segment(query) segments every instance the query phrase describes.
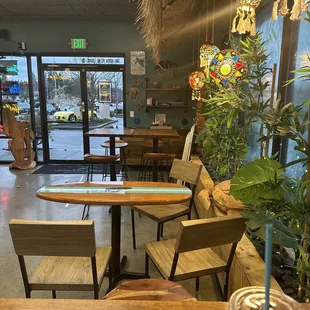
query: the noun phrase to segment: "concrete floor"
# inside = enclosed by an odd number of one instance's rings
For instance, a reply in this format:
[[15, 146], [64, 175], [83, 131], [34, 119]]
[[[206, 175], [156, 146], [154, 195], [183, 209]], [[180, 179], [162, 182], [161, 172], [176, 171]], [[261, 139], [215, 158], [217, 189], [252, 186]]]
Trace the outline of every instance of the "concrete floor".
[[[34, 195], [40, 187], [50, 184], [69, 182], [76, 182], [85, 180], [85, 175], [43, 175], [31, 174], [32, 171], [9, 170], [7, 165], [0, 165], [0, 297], [17, 298], [24, 298], [24, 289], [17, 257], [13, 248], [8, 225], [9, 220], [13, 218], [43, 220], [79, 220], [84, 206], [78, 205], [68, 205], [40, 200]], [[144, 216], [140, 217], [136, 216], [136, 227], [137, 251], [132, 248], [130, 209], [124, 205], [122, 209], [122, 241], [121, 248], [123, 254], [128, 256], [127, 270], [139, 272], [144, 272], [144, 247], [147, 242], [156, 240], [156, 232], [157, 224]], [[110, 244], [111, 216], [108, 212], [108, 207], [94, 207], [90, 211], [90, 218], [95, 221], [96, 238], [98, 246]], [[211, 277], [202, 277], [200, 291], [197, 297], [201, 300], [221, 300], [217, 286]], [[57, 292], [57, 298], [79, 298], [92, 299], [94, 295], [90, 292]], [[180, 219], [165, 223], [164, 239], [175, 237]], [[187, 289], [191, 294], [195, 296], [195, 280], [188, 280], [179, 283]], [[30, 274], [41, 258], [33, 257], [27, 257], [26, 264]], [[32, 298], [51, 298], [51, 292], [33, 291]], [[160, 278], [160, 274], [150, 262], [150, 274], [152, 278]], [[102, 298], [107, 288], [107, 279], [105, 279], [100, 292], [100, 298]], [[137, 172], [130, 172], [129, 178], [134, 180]], [[95, 175], [95, 181], [100, 179], [100, 175]]]

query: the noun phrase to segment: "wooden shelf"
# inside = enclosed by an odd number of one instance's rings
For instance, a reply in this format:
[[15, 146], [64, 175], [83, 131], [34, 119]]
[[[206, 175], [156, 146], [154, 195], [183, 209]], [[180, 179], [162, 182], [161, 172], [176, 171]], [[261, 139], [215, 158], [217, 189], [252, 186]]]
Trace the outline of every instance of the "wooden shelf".
[[149, 89], [145, 89], [145, 91], [188, 91], [188, 89], [178, 89], [162, 88], [147, 88]]
[[148, 106], [146, 107], [150, 109], [151, 108], [185, 108], [189, 106], [185, 105], [173, 106], [165, 106], [151, 105], [153, 106]]

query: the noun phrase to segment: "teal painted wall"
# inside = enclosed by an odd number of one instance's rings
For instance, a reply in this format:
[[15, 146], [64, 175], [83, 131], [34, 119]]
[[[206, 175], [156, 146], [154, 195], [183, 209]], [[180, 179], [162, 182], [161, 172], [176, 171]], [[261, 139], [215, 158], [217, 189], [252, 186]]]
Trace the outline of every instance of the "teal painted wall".
[[[144, 80], [145, 76], [134, 76], [130, 75], [130, 51], [141, 50], [145, 50], [145, 45], [133, 22], [75, 21], [0, 21], [0, 29], [9, 29], [11, 40], [18, 42], [22, 41], [27, 43], [27, 53], [41, 53], [45, 52], [54, 53], [68, 52], [74, 54], [69, 45], [70, 39], [75, 37], [86, 38], [89, 44], [86, 53], [126, 53], [126, 91], [139, 78]], [[198, 45], [197, 38], [190, 36], [184, 36], [184, 40], [175, 49], [168, 52], [163, 58], [171, 60], [177, 63], [179, 67], [177, 77], [162, 79], [154, 69], [154, 63], [147, 52], [146, 76], [150, 78], [150, 82], [157, 81], [161, 82], [161, 87], [166, 87], [170, 84], [180, 84], [185, 87], [187, 75], [191, 72], [193, 59], [193, 49], [197, 60], [197, 51]], [[186, 114], [183, 109], [156, 109], [156, 113], [165, 113], [167, 116], [167, 121], [177, 128], [190, 127], [195, 116], [194, 104], [196, 103], [189, 100], [189, 108]], [[129, 117], [129, 111], [135, 111], [135, 117], [141, 118], [141, 127], [149, 127], [154, 119], [155, 110], [151, 110], [148, 114], [144, 111], [137, 111], [136, 104], [136, 100], [130, 100], [127, 94], [126, 104], [127, 110], [126, 121], [127, 119], [127, 126], [135, 126], [133, 119]], [[16, 52], [17, 49], [14, 43], [0, 39], [0, 52]], [[146, 96], [144, 91], [145, 83], [141, 91], [140, 101], [146, 103]], [[183, 126], [180, 121], [186, 117], [189, 121], [188, 126]], [[175, 98], [179, 97], [178, 93], [175, 93]]]

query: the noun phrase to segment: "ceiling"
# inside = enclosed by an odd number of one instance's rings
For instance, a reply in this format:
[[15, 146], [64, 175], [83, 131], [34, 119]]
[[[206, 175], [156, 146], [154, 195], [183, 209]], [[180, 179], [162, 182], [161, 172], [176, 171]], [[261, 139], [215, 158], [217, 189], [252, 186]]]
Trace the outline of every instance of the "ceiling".
[[0, 20], [115, 20], [119, 21], [134, 20], [137, 6], [137, 0], [110, 0], [0, 0]]

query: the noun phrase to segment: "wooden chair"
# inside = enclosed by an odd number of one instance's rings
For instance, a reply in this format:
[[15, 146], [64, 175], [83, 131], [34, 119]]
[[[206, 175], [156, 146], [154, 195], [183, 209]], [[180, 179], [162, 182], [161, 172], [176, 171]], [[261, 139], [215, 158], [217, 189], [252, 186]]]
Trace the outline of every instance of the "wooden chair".
[[182, 158], [183, 161], [188, 161], [190, 160], [190, 156], [192, 147], [192, 145], [194, 134], [196, 124], [194, 124], [191, 128], [191, 129], [188, 133], [186, 137], [183, 151]]
[[[176, 239], [161, 241], [146, 244], [145, 276], [149, 277], [148, 271], [149, 269], [149, 257], [161, 274], [163, 278], [173, 281], [179, 281], [194, 278], [196, 278], [196, 291], [199, 291], [199, 278], [203, 276], [214, 274], [221, 272], [225, 272], [224, 299], [227, 300], [228, 292], [228, 285], [229, 273], [237, 245], [243, 235], [245, 228], [244, 218], [237, 216], [224, 216], [226, 217], [208, 219], [185, 221], [181, 222], [179, 232]], [[223, 260], [210, 248], [226, 244], [232, 244], [231, 250], [227, 261]]]
[[164, 205], [151, 205], [134, 206], [131, 208], [132, 228], [133, 248], [136, 249], [135, 226], [134, 210], [150, 218], [158, 223], [157, 230], [157, 241], [159, 241], [161, 235], [163, 237], [163, 226], [165, 222], [169, 221], [182, 216], [187, 216], [190, 220], [192, 207], [194, 200], [194, 196], [197, 184], [198, 184], [200, 176], [202, 169], [202, 165], [192, 164], [194, 163], [174, 159], [170, 173], [170, 180], [175, 179], [176, 181], [180, 181], [192, 185], [192, 197], [189, 203], [182, 204]]
[[[111, 247], [104, 247], [96, 248], [94, 225], [94, 221], [35, 221], [12, 219], [9, 224], [11, 234], [15, 251], [18, 256], [20, 266], [25, 289], [26, 298], [30, 298], [32, 290], [51, 290], [53, 298], [56, 298], [56, 291], [94, 291], [94, 298], [98, 299], [99, 291], [103, 281], [105, 272], [110, 261], [111, 251]], [[34, 271], [30, 279], [28, 277], [24, 256], [44, 256], [44, 258]], [[111, 289], [111, 278], [109, 278], [109, 286]]]
[[120, 285], [114, 289], [104, 297], [104, 300], [140, 300], [163, 301], [197, 301], [187, 290], [180, 285], [170, 281], [162, 279], [142, 279], [140, 280], [129, 281]]

